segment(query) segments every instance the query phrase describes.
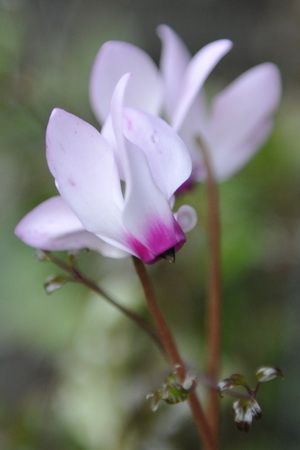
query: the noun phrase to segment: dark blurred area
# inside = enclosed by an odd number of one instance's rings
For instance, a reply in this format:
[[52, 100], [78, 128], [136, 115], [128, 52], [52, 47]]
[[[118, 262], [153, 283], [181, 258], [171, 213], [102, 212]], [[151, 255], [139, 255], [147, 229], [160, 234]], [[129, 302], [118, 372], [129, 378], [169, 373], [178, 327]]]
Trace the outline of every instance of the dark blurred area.
[[[47, 168], [44, 153], [44, 133], [51, 110], [56, 105], [95, 123], [88, 101], [88, 82], [91, 65], [100, 45], [108, 39], [128, 40], [145, 49], [158, 61], [161, 46], [155, 31], [160, 22], [172, 26], [182, 37], [193, 53], [207, 42], [223, 37], [234, 40], [234, 49], [219, 65], [208, 81], [209, 89], [218, 89], [250, 67], [265, 61], [272, 61], [279, 66], [283, 77], [283, 98], [272, 136], [264, 147], [238, 175], [220, 186], [222, 211], [224, 292], [223, 315], [223, 377], [238, 371], [250, 376], [259, 365], [274, 365], [282, 368], [286, 378], [266, 385], [259, 397], [264, 416], [247, 435], [237, 431], [233, 423], [230, 400], [222, 399], [222, 450], [299, 450], [300, 434], [298, 420], [300, 414], [299, 371], [300, 334], [298, 325], [300, 280], [300, 131], [299, 126], [300, 112], [300, 2], [296, 0], [242, 0], [163, 1], [127, 0], [121, 1], [47, 0], [0, 0], [0, 250], [1, 254], [0, 289], [0, 448], [7, 450], [168, 450], [199, 449], [197, 438], [186, 405], [163, 406], [153, 415], [145, 399], [146, 394], [160, 385], [167, 369], [152, 343], [116, 311], [82, 287], [68, 285], [48, 298], [42, 288], [46, 276], [60, 272], [49, 263], [39, 263], [33, 252], [13, 236], [14, 227], [24, 214], [43, 200], [55, 194], [55, 187]], [[172, 267], [162, 261], [150, 269], [161, 304], [180, 343], [180, 347], [194, 370], [205, 370], [206, 237], [204, 227], [190, 232], [190, 238]], [[143, 299], [129, 260], [116, 261], [83, 252], [78, 263], [120, 301], [147, 317]], [[198, 208], [200, 224], [205, 224], [205, 199], [203, 185], [183, 200]]]

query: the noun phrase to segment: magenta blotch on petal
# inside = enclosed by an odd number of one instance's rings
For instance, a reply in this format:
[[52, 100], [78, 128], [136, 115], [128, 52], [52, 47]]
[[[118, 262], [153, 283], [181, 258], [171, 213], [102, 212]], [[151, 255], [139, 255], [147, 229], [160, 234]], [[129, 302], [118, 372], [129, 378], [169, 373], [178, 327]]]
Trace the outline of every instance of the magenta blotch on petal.
[[127, 238], [128, 245], [132, 248], [134, 254], [144, 261], [146, 263], [154, 263], [166, 252], [174, 248], [174, 250], [178, 251], [186, 241], [185, 235], [176, 220], [174, 218], [171, 230], [163, 223], [154, 221], [153, 224], [150, 224], [146, 233], [146, 244], [142, 243], [134, 237], [130, 235]]

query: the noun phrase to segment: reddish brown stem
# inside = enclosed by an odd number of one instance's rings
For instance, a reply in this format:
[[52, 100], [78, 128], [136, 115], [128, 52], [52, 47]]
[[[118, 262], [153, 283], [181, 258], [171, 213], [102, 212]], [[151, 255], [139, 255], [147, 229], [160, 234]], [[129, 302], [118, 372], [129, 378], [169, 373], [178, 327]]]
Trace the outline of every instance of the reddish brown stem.
[[[186, 371], [184, 363], [178, 351], [177, 346], [170, 330], [158, 305], [153, 287], [145, 267], [141, 260], [133, 257], [134, 266], [142, 286], [148, 307], [156, 326], [158, 334], [165, 350], [167, 357], [171, 365], [175, 367], [178, 376], [181, 382], [185, 381], [186, 375]], [[205, 450], [216, 450], [213, 437], [210, 430], [208, 423], [197, 396], [193, 389], [188, 396], [188, 400], [198, 432], [199, 436], [205, 447]]]
[[[221, 278], [220, 257], [221, 253], [220, 248], [220, 226], [219, 203], [218, 187], [215, 178], [206, 144], [198, 137], [197, 141], [202, 151], [206, 172], [207, 200], [208, 228], [209, 256], [209, 271], [208, 294], [209, 298], [208, 305], [208, 316], [207, 345], [208, 351], [207, 372], [210, 379], [216, 382], [219, 376], [220, 364], [221, 319]], [[219, 429], [219, 415], [220, 401], [217, 393], [215, 389], [210, 389], [208, 403], [208, 419], [213, 431], [214, 436], [218, 439]]]

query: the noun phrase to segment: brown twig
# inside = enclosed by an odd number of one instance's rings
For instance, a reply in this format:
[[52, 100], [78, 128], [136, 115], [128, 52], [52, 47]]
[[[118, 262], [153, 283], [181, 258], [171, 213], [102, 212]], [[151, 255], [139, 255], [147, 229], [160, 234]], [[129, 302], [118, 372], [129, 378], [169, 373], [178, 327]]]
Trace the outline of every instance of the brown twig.
[[[184, 363], [179, 353], [175, 342], [171, 332], [165, 320], [157, 302], [155, 293], [144, 264], [137, 258], [133, 257], [133, 261], [135, 269], [141, 283], [147, 304], [156, 326], [158, 334], [170, 363], [174, 367], [181, 382], [184, 382], [187, 374]], [[210, 428], [195, 391], [192, 389], [188, 396], [188, 400], [199, 435], [205, 447], [205, 450], [215, 450], [214, 440]]]

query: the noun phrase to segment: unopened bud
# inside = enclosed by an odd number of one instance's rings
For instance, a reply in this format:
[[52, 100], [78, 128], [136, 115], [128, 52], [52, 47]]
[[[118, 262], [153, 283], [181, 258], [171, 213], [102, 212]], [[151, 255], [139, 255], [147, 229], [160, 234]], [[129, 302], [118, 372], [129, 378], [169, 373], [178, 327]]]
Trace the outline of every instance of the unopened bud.
[[256, 378], [259, 383], [264, 383], [272, 380], [279, 377], [283, 377], [283, 373], [282, 372], [279, 368], [271, 367], [260, 367], [256, 372]]
[[69, 281], [69, 279], [63, 275], [58, 275], [52, 276], [52, 275], [48, 277], [44, 283], [44, 288], [47, 294], [50, 294], [59, 289]]
[[226, 378], [222, 380], [218, 383], [218, 389], [221, 396], [223, 392], [226, 391], [233, 389], [237, 387], [245, 387], [248, 391], [249, 387], [244, 376], [236, 373], [237, 374], [232, 374], [231, 376]]
[[36, 259], [37, 257], [38, 261], [42, 261], [41, 262], [49, 260], [49, 258], [46, 252], [40, 249], [36, 249]]

